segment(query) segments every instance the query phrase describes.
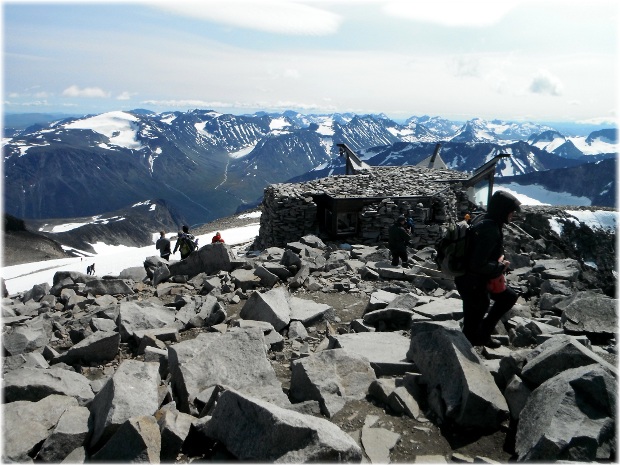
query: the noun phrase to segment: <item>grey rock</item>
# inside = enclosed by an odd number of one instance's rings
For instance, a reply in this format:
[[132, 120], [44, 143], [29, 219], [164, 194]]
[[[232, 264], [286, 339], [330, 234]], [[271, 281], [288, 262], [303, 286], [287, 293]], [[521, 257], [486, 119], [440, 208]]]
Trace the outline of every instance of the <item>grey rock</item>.
[[333, 308], [326, 304], [318, 303], [308, 299], [305, 299], [290, 295], [288, 300], [290, 308], [290, 319], [300, 321], [305, 325], [310, 325], [322, 319], [330, 319], [333, 315]]
[[29, 352], [26, 353], [5, 357], [2, 365], [3, 373], [22, 367], [41, 368], [45, 369], [49, 368], [49, 364], [43, 355], [38, 352]]
[[122, 341], [126, 342], [132, 337], [136, 331], [161, 328], [168, 325], [172, 325], [175, 320], [175, 311], [163, 305], [152, 302], [142, 301], [130, 301], [128, 302], [122, 302], [120, 306], [120, 313], [119, 318], [120, 322], [119, 327]]
[[541, 260], [536, 260], [536, 266], [541, 272], [542, 279], [554, 279], [567, 280], [573, 282], [577, 280], [581, 272], [581, 267], [578, 261], [573, 259], [545, 259]]
[[86, 407], [75, 406], [69, 408], [63, 413], [55, 427], [43, 444], [37, 458], [47, 462], [59, 462], [66, 458], [69, 452], [77, 448], [84, 446], [89, 433], [90, 425], [89, 419], [90, 413]]
[[402, 329], [407, 331], [411, 325], [411, 321], [412, 317], [415, 313], [411, 310], [396, 308], [385, 308], [383, 309], [375, 310], [364, 314], [363, 319], [364, 324], [372, 326], [380, 330], [388, 330], [390, 331]]
[[393, 393], [396, 388], [396, 380], [393, 378], [380, 378], [370, 384], [368, 391], [369, 395], [370, 395], [384, 405], [387, 405], [389, 396]]
[[101, 318], [93, 317], [90, 323], [90, 326], [93, 331], [101, 331], [112, 332], [117, 330], [117, 326], [116, 322], [107, 318]]
[[521, 412], [526, 403], [527, 400], [532, 391], [518, 376], [514, 375], [503, 392], [510, 410], [511, 416], [513, 420], [518, 420]]
[[329, 348], [343, 348], [350, 352], [356, 353], [368, 359], [377, 376], [384, 376], [400, 374], [415, 370], [415, 365], [411, 362], [407, 360], [407, 351], [409, 348], [409, 339], [398, 332], [368, 332], [364, 333], [353, 333], [338, 335], [331, 337]]
[[119, 351], [121, 336], [118, 332], [97, 331], [73, 346], [66, 352], [53, 361], [56, 363], [65, 363], [70, 365], [81, 361], [85, 364], [106, 362], [114, 359]]
[[161, 414], [157, 422], [161, 433], [161, 461], [168, 462], [175, 462], [178, 454], [180, 452], [184, 442], [188, 435], [190, 428], [198, 419], [188, 414], [180, 412], [174, 407], [162, 409]]
[[368, 456], [371, 463], [380, 464], [390, 463], [390, 452], [396, 445], [400, 439], [401, 435], [383, 428], [362, 428], [361, 441], [365, 452]]
[[262, 330], [255, 328], [234, 328], [224, 334], [214, 333], [201, 333], [194, 339], [169, 346], [169, 363], [171, 376], [170, 380], [178, 410], [191, 414], [190, 406], [195, 409], [194, 400], [201, 391], [216, 385], [224, 385], [256, 397], [285, 406], [290, 404], [274, 371], [266, 356], [265, 345]]
[[423, 416], [417, 400], [409, 391], [406, 386], [398, 386], [390, 393], [387, 399], [387, 404], [396, 414], [405, 414], [417, 420]]
[[175, 263], [171, 263], [168, 267], [172, 276], [181, 275], [186, 275], [191, 278], [203, 272], [209, 275], [222, 271], [232, 272], [235, 267], [236, 259], [230, 247], [225, 244], [217, 243], [215, 244], [207, 244], [189, 255], [186, 259]]
[[534, 386], [538, 386], [547, 380], [568, 369], [597, 363], [612, 373], [617, 374], [617, 369], [602, 358], [569, 336], [565, 335], [561, 335], [550, 339], [542, 344], [528, 357], [527, 362], [521, 373], [521, 377]]
[[261, 285], [265, 287], [272, 288], [275, 284], [279, 282], [280, 278], [276, 275], [263, 266], [257, 266], [255, 270], [254, 269], [254, 273], [259, 279]]
[[118, 294], [129, 295], [133, 295], [134, 293], [133, 289], [128, 284], [126, 280], [122, 279], [96, 279], [88, 282], [84, 288], [84, 294], [101, 295], [107, 294], [111, 295]]
[[455, 299], [437, 299], [428, 303], [420, 305], [414, 308], [414, 312], [427, 317], [435, 321], [458, 320], [463, 317], [462, 302], [463, 301]]
[[37, 402], [19, 401], [0, 404], [4, 425], [11, 425], [3, 428], [3, 440], [2, 461], [31, 462], [30, 456], [40, 444], [48, 438], [52, 429], [67, 409], [77, 407], [78, 403], [75, 398], [62, 395], [51, 395]]
[[457, 425], [471, 427], [497, 428], [508, 415], [508, 407], [493, 378], [456, 324], [437, 322], [417, 322], [412, 325], [410, 349], [407, 353], [407, 358], [415, 363], [427, 384], [429, 391], [440, 392], [443, 408], [435, 413], [439, 418], [454, 421]]
[[291, 367], [291, 381], [289, 394], [293, 402], [299, 402], [309, 400], [315, 400], [319, 401], [322, 413], [330, 418], [343, 407], [346, 401], [351, 399], [360, 400], [366, 397], [370, 384], [376, 380], [376, 376], [367, 359], [361, 356], [341, 349], [326, 350], [292, 362]]
[[254, 292], [246, 302], [240, 312], [240, 316], [245, 319], [265, 321], [271, 323], [278, 332], [288, 325], [290, 321], [290, 307], [288, 301], [289, 294], [284, 287], [279, 287], [263, 293], [259, 292]]
[[12, 326], [2, 334], [2, 344], [6, 352], [10, 355], [15, 355], [33, 351], [45, 347], [49, 341], [48, 333], [43, 324], [25, 323], [27, 324]]
[[168, 280], [171, 275], [171, 273], [166, 263], [162, 263], [152, 271], [152, 278], [153, 286], [157, 287], [157, 285]]
[[51, 288], [49, 283], [44, 283], [40, 284], [35, 284], [30, 290], [25, 292], [22, 298], [22, 302], [27, 302], [31, 300], [38, 302], [46, 295], [48, 294]]
[[387, 307], [391, 302], [400, 295], [387, 291], [379, 290], [374, 292], [370, 296], [369, 301], [366, 308], [366, 312], [367, 312]]
[[159, 364], [142, 362], [135, 360], [124, 360], [113, 375], [96, 395], [92, 402], [90, 409], [93, 417], [93, 426], [90, 446], [97, 446], [106, 442], [119, 428], [125, 422], [130, 418], [145, 415], [152, 415], [157, 411], [159, 403], [158, 396], [158, 387], [160, 382], [159, 373]]
[[128, 419], [120, 425], [118, 429], [106, 444], [92, 456], [92, 461], [103, 462], [152, 463], [160, 463], [161, 443], [161, 436], [157, 422], [153, 416], [136, 416]]
[[254, 270], [241, 269], [237, 269], [231, 272], [231, 277], [236, 287], [240, 289], [245, 292], [251, 289], [255, 289], [261, 286], [261, 278], [256, 274]]
[[84, 447], [78, 447], [69, 453], [61, 463], [74, 464], [79, 464], [86, 463], [87, 456], [86, 451]]
[[558, 307], [563, 310], [562, 317], [563, 326], [566, 331], [575, 334], [594, 334], [612, 336], [617, 332], [618, 320], [617, 312], [618, 304], [618, 299], [610, 298], [602, 294], [590, 292], [581, 292], [574, 295], [569, 299], [561, 303]]
[[290, 322], [288, 332], [288, 338], [291, 339], [306, 340], [308, 337], [308, 333], [303, 323], [300, 321], [295, 320]]
[[563, 459], [581, 462], [590, 462], [603, 458], [600, 453], [607, 450], [607, 457], [609, 461], [609, 445], [615, 441], [615, 419], [617, 400], [617, 381], [607, 370], [596, 364], [567, 370], [548, 380], [533, 391], [521, 413], [517, 429], [515, 449], [520, 461], [534, 461], [549, 462]]
[[340, 461], [345, 462], [360, 462], [362, 457], [361, 450], [351, 437], [329, 421], [282, 408], [267, 402], [247, 396], [232, 390], [227, 390], [221, 394], [210, 421], [204, 425], [206, 435], [223, 443], [238, 459], [246, 461], [283, 463], [322, 462]]
[[76, 372], [54, 367], [47, 369], [23, 367], [7, 373], [4, 377], [4, 388], [5, 402], [12, 402], [23, 400], [36, 402], [50, 395], [55, 394], [73, 397], [82, 405], [88, 404], [94, 397], [89, 380], [84, 376]]

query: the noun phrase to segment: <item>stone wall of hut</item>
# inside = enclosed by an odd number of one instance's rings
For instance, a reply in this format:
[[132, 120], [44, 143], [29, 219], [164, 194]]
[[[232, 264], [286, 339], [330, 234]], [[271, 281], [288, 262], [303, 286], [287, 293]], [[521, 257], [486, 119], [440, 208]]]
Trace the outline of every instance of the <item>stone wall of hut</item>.
[[[355, 236], [340, 239], [355, 243], [375, 244], [388, 241], [388, 229], [399, 215], [413, 218], [415, 224], [412, 239], [412, 246], [418, 248], [434, 245], [442, 235], [442, 225], [453, 219], [460, 220], [470, 207], [465, 193], [460, 190], [460, 184], [433, 196], [419, 197], [414, 199], [393, 197], [379, 200], [367, 199], [358, 215], [358, 227], [359, 233]], [[270, 185], [266, 189], [261, 207], [262, 211], [259, 234], [255, 244], [257, 248], [262, 249], [273, 246], [283, 247], [288, 242], [298, 241], [300, 237], [309, 234], [314, 234], [326, 241], [332, 239], [326, 234], [320, 232], [317, 214], [318, 208], [312, 196], [320, 193], [301, 190], [294, 184]]]

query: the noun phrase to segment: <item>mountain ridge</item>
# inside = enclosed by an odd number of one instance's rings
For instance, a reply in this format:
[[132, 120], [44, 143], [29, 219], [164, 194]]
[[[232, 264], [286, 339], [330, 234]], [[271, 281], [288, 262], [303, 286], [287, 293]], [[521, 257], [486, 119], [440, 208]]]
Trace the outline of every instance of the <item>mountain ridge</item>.
[[[425, 158], [433, 152], [430, 146], [439, 141], [444, 145], [442, 155], [450, 168], [465, 171], [473, 170], [504, 149], [512, 152], [511, 160], [500, 163], [498, 177], [571, 166], [593, 160], [587, 157], [616, 157], [615, 144], [608, 143], [609, 132], [592, 136], [589, 150], [611, 149], [601, 155], [579, 155], [582, 146], [588, 146], [583, 137], [568, 151], [567, 143], [577, 139], [567, 138], [561, 152], [548, 151], [512, 137], [531, 137], [533, 131], [549, 131], [548, 127], [531, 123], [504, 123], [497, 120], [490, 122], [477, 118], [461, 125], [436, 117], [411, 117], [404, 126], [382, 115], [333, 114], [329, 115], [304, 115], [293, 112], [234, 115], [205, 110], [153, 114], [143, 110], [132, 112], [112, 112], [79, 118], [73, 117], [51, 123], [45, 128], [22, 133], [5, 141], [3, 147], [5, 178], [4, 211], [26, 218], [86, 216], [119, 209], [145, 198], [164, 198], [192, 224], [198, 224], [233, 213], [241, 206], [256, 203], [267, 184], [288, 181], [325, 167], [340, 165], [336, 143], [344, 143], [364, 157], [384, 155], [368, 164], [411, 164], [414, 159], [395, 152], [403, 149], [402, 143], [428, 148]], [[448, 131], [458, 131], [447, 137]]]

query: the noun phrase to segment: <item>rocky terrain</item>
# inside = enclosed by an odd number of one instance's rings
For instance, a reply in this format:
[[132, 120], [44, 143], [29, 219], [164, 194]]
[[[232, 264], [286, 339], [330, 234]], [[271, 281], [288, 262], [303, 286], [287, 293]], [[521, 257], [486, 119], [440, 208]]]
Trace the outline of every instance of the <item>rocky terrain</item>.
[[[522, 296], [496, 329], [501, 348], [472, 347], [460, 332], [461, 303], [452, 281], [435, 270], [430, 247], [412, 251], [412, 268], [392, 267], [385, 246], [325, 242], [311, 234], [284, 246], [258, 250], [246, 246], [206, 245], [185, 260], [167, 262], [155, 256], [117, 276], [89, 276], [76, 272], [58, 272], [52, 282], [3, 299], [3, 461], [32, 462], [228, 461], [275, 462], [399, 462], [616, 461], [616, 299], [609, 296], [611, 269], [595, 269], [574, 257], [574, 230], [566, 229], [567, 239], [542, 240], [515, 226], [507, 234], [507, 258], [515, 265], [507, 280]], [[597, 243], [612, 244], [591, 238], [579, 250]]]

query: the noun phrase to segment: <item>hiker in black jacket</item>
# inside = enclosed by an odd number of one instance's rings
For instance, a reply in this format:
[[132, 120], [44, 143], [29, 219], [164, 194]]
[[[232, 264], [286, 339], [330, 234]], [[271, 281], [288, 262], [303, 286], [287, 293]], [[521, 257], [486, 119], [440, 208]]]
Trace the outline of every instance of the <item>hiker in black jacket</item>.
[[[480, 215], [473, 220], [471, 229], [468, 235], [466, 258], [467, 269], [465, 275], [454, 278], [456, 286], [463, 301], [463, 332], [472, 345], [485, 345], [491, 347], [497, 347], [502, 344], [490, 337], [502, 316], [516, 303], [518, 296], [516, 292], [509, 287], [498, 293], [488, 292], [487, 285], [490, 279], [497, 278], [509, 269], [510, 262], [504, 259], [502, 226], [511, 222], [514, 213], [520, 211], [520, 203], [514, 196], [504, 191], [496, 191], [490, 200], [486, 214]], [[489, 311], [490, 298], [495, 302]]]
[[189, 256], [196, 248], [196, 241], [195, 237], [191, 234], [189, 232], [188, 226], [184, 225], [182, 227], [182, 232], [178, 232], [178, 237], [173, 251], [173, 255], [179, 249], [181, 256], [182, 261]]
[[156, 249], [160, 250], [160, 257], [168, 261], [171, 254], [171, 247], [170, 240], [165, 237], [165, 232], [160, 230], [160, 238], [156, 242]]
[[388, 229], [388, 246], [392, 256], [392, 265], [396, 267], [399, 263], [399, 259], [402, 260], [402, 267], [408, 267], [407, 245], [409, 244], [410, 236], [406, 229], [406, 218], [401, 215], [396, 220], [392, 226]]

